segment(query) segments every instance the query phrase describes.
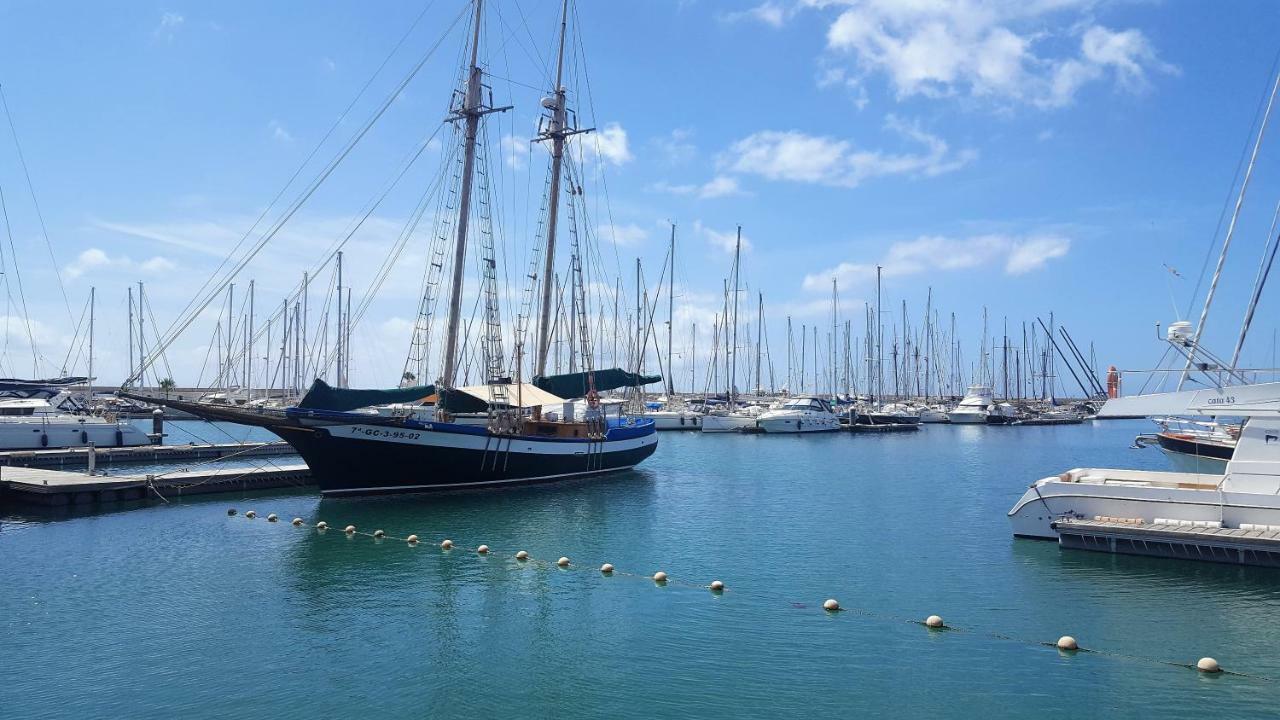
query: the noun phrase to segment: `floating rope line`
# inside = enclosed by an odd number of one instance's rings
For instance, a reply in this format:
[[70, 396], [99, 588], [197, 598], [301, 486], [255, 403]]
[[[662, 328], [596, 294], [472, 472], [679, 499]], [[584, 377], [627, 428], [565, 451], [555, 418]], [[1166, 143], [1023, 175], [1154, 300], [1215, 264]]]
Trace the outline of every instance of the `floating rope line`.
[[[931, 632], [948, 632], [1014, 643], [1034, 648], [1056, 648], [1064, 655], [1089, 654], [1121, 660], [1194, 670], [1203, 675], [1226, 675], [1273, 683], [1278, 679], [1256, 674], [1223, 669], [1211, 658], [1203, 658], [1197, 663], [1180, 662], [1075, 645], [1074, 638], [1064, 637], [1056, 643], [1030, 639], [996, 632], [944, 624], [939, 616], [930, 616], [924, 620], [909, 618], [859, 607], [847, 607], [831, 598], [819, 605], [827, 615], [835, 616], [843, 612], [884, 622], [908, 624], [924, 627]], [[670, 577], [661, 571], [648, 575], [615, 569], [611, 563], [605, 563], [596, 570], [603, 576], [646, 580], [661, 587], [669, 586], [707, 590], [718, 596], [730, 590], [718, 579], [705, 584]], [[564, 556], [553, 562], [536, 558], [522, 550], [512, 554], [518, 566], [569, 571], [591, 569], [591, 564], [574, 563]], [[417, 534], [404, 537], [390, 536], [383, 531], [366, 532], [348, 524], [341, 532], [349, 539], [360, 535], [377, 541], [396, 540], [413, 547], [426, 544]], [[435, 546], [444, 554], [466, 550], [449, 539], [445, 539]], [[484, 558], [497, 553], [489, 545], [479, 545], [469, 552]], [[312, 527], [321, 535], [336, 528], [321, 520]], [[794, 609], [809, 609], [809, 603], [790, 602]], [[250, 510], [240, 516], [248, 520], [256, 519], [256, 511]], [[750, 596], [772, 600], [779, 598], [747, 591]], [[303, 527], [306, 523], [296, 517], [292, 526]], [[235, 518], [238, 511], [229, 508], [227, 515]]]

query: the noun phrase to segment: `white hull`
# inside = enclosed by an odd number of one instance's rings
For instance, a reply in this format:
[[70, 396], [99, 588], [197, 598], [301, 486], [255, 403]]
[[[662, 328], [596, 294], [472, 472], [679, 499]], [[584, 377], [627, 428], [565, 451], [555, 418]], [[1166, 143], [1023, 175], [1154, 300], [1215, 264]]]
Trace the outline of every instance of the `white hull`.
[[134, 426], [124, 423], [112, 423], [88, 420], [81, 422], [78, 418], [63, 416], [67, 419], [45, 421], [40, 419], [0, 421], [0, 450], [25, 450], [29, 449], [86, 447], [91, 443], [100, 448], [130, 446], [140, 446], [150, 444], [150, 438]]
[[740, 432], [744, 430], [755, 429], [758, 423], [754, 416], [736, 415], [707, 415], [702, 417], [701, 431], [705, 433]]
[[947, 414], [948, 421], [952, 424], [986, 424], [987, 420], [987, 411], [976, 412], [960, 410], [962, 411], [953, 411]]
[[1172, 467], [1178, 472], [1217, 475], [1221, 475], [1225, 473], [1227, 461], [1213, 457], [1197, 456], [1170, 450], [1163, 448], [1159, 448], [1169, 460]]
[[926, 423], [935, 424], [950, 423], [949, 415], [944, 411], [927, 408], [920, 411], [920, 423]]
[[1042, 481], [1027, 491], [1007, 515], [1015, 536], [1057, 540], [1057, 533], [1049, 526], [1053, 521], [1064, 516], [1091, 519], [1100, 516], [1140, 519], [1149, 524], [1157, 518], [1193, 521], [1221, 522], [1223, 527], [1236, 527], [1244, 523], [1280, 526], [1280, 496], [1260, 493], [1219, 492], [1216, 487], [1222, 476], [1132, 471], [1101, 471], [1117, 477], [1109, 484], [1082, 482], [1063, 482], [1057, 479]]
[[704, 416], [697, 413], [685, 411], [651, 411], [643, 414], [643, 417], [654, 420], [656, 430], [662, 431], [701, 430]]
[[766, 417], [759, 420], [759, 427], [765, 432], [771, 434], [825, 432], [836, 431], [840, 429], [839, 419], [834, 415], [829, 417], [815, 416], [783, 417]]

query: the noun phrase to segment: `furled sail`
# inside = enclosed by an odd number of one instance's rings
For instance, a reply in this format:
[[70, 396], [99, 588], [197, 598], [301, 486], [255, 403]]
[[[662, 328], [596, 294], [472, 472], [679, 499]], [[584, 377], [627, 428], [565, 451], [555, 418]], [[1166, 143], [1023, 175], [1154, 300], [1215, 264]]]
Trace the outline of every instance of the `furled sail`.
[[[535, 377], [531, 383], [537, 387], [559, 397], [572, 399], [585, 397], [589, 390], [587, 372]], [[617, 368], [594, 371], [594, 386], [597, 393], [625, 387], [637, 387], [663, 381], [660, 375], [646, 376]]]
[[311, 387], [298, 404], [298, 408], [338, 411], [348, 411], [371, 406], [401, 403], [421, 403], [435, 392], [434, 385], [426, 385], [392, 389], [355, 389], [335, 388], [320, 379], [315, 379]]

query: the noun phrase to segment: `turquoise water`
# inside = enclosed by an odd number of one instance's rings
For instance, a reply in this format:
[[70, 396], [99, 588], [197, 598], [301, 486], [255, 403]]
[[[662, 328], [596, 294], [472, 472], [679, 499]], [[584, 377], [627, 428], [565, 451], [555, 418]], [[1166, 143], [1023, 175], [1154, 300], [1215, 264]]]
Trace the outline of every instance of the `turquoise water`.
[[[66, 519], [0, 512], [0, 716], [20, 718], [261, 716], [266, 717], [849, 717], [861, 715], [1000, 718], [1072, 712], [1115, 717], [1263, 716], [1276, 713], [1280, 693], [1280, 575], [1277, 571], [1064, 551], [1052, 543], [1011, 539], [1004, 514], [1032, 480], [1077, 465], [1164, 468], [1159, 452], [1126, 448], [1145, 422], [1039, 428], [931, 427], [913, 435], [784, 437], [663, 434], [658, 452], [637, 471], [607, 479], [516, 491], [429, 497], [322, 500], [310, 493], [221, 497]], [[319, 521], [424, 538], [420, 546], [309, 528]], [[1180, 666], [1207, 654], [1246, 676], [1204, 676]], [[1065, 633], [1098, 652], [1066, 655], [1042, 645]], [[957, 629], [937, 633], [912, 622], [935, 612]], [[258, 520], [226, 516], [227, 507], [258, 511]], [[820, 608], [828, 596], [850, 610], [831, 615]], [[664, 588], [645, 577], [660, 569], [672, 577]], [[704, 588], [714, 578], [729, 586], [720, 596]], [[605, 578], [595, 569], [607, 560], [620, 572]], [[522, 566], [511, 557], [522, 548], [536, 560]], [[444, 553], [435, 545], [447, 536], [460, 547]], [[568, 571], [553, 566], [562, 554], [574, 560]], [[494, 548], [487, 558], [473, 552], [482, 542]], [[286, 522], [266, 523], [270, 511]]]

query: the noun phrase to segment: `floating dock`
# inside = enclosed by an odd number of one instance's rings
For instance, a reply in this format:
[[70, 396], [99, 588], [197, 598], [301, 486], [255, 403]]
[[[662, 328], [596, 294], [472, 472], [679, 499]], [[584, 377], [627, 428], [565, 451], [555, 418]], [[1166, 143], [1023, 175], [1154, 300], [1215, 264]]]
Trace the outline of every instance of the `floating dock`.
[[221, 467], [211, 464], [206, 468], [181, 470], [154, 474], [94, 474], [30, 467], [0, 467], [0, 489], [6, 497], [21, 503], [54, 507], [86, 507], [94, 505], [224, 492], [236, 492], [285, 487], [300, 487], [310, 484], [310, 469], [303, 463], [298, 462], [260, 467]]
[[[237, 457], [256, 457], [290, 455], [297, 453], [284, 441], [262, 442], [186, 445], [148, 445], [128, 447], [94, 448], [96, 466], [130, 463], [154, 463], [198, 459], [214, 459], [233, 455]], [[87, 468], [89, 448], [80, 448], [0, 451], [0, 466], [11, 466], [41, 468]]]
[[1059, 533], [1059, 546], [1066, 548], [1125, 554], [1271, 567], [1280, 567], [1280, 528], [1256, 529], [1189, 526], [1185, 524], [1161, 523], [1141, 524], [1131, 521], [1106, 520], [1062, 519], [1051, 525]]
[[849, 431], [862, 433], [863, 432], [879, 433], [900, 432], [910, 432], [920, 430], [920, 424], [860, 424], [852, 423], [843, 425], [842, 424], [841, 428]]

